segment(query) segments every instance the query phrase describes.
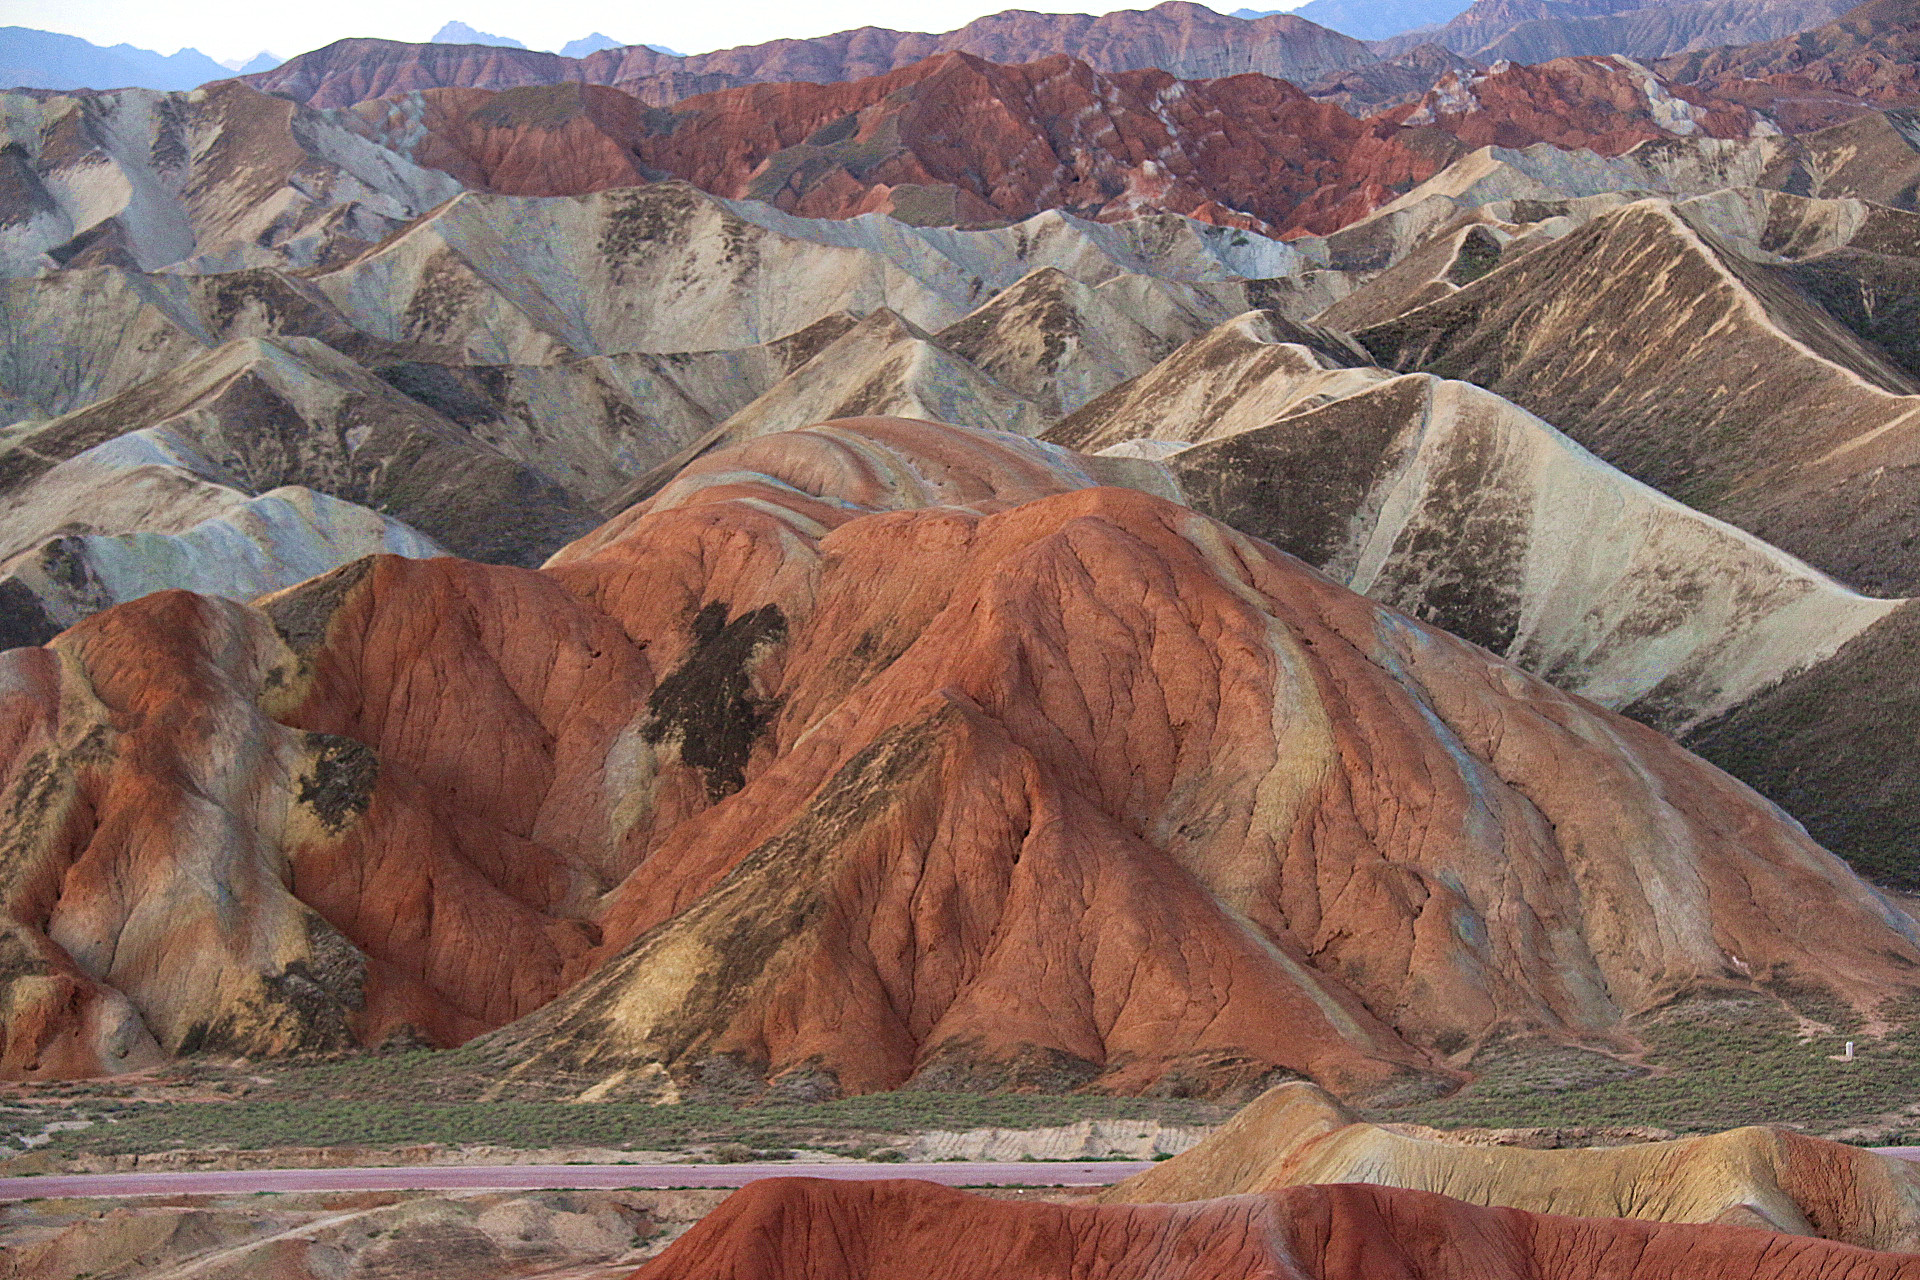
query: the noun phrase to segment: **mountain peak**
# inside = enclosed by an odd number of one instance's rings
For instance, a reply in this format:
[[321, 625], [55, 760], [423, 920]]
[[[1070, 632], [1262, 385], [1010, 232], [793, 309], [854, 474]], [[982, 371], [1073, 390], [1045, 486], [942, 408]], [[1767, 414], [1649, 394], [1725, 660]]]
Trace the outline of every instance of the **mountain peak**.
[[286, 61], [264, 48], [250, 59], [222, 59], [219, 64], [238, 75], [254, 74], [274, 69]]
[[523, 42], [510, 38], [480, 31], [457, 19], [446, 23], [432, 38], [431, 43], [442, 44], [469, 44], [520, 49], [528, 48]]
[[560, 51], [563, 57], [580, 58], [599, 51], [625, 47], [624, 42], [618, 41], [600, 32], [593, 32], [587, 36], [567, 43]]

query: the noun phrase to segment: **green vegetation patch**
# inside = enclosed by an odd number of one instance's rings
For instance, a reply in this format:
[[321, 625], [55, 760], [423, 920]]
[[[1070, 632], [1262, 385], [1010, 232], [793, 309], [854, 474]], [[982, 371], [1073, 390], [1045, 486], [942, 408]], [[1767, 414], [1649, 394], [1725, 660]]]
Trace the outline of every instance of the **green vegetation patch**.
[[[1646, 1048], [1641, 1074], [1561, 1071], [1565, 1052], [1509, 1045], [1476, 1063], [1483, 1073], [1472, 1085], [1451, 1096], [1379, 1113], [1371, 1118], [1448, 1127], [1658, 1126], [1680, 1133], [1715, 1131], [1750, 1124], [1792, 1124], [1816, 1133], [1860, 1132], [1841, 1136], [1891, 1144], [1920, 1136], [1920, 1028], [1912, 1010], [1903, 1011], [1904, 1027], [1882, 1038], [1871, 1036], [1854, 1015], [1800, 996], [1798, 1017], [1779, 1001], [1760, 995], [1734, 993], [1683, 1000], [1646, 1018], [1638, 1029]], [[1857, 1043], [1854, 1062], [1833, 1061], [1848, 1038]]]
[[53, 1134], [50, 1155], [128, 1155], [176, 1149], [488, 1144], [516, 1148], [589, 1147], [665, 1150], [730, 1142], [755, 1150], [810, 1148], [864, 1155], [876, 1144], [915, 1130], [1050, 1127], [1091, 1119], [1136, 1119], [1200, 1125], [1219, 1123], [1232, 1109], [1194, 1100], [1024, 1094], [995, 1095], [911, 1092], [866, 1095], [818, 1103], [737, 1104], [712, 1102], [658, 1105], [632, 1100], [484, 1099], [486, 1076], [466, 1052], [415, 1051], [300, 1064], [235, 1068], [206, 1063], [180, 1064], [179, 1082], [203, 1094], [231, 1095], [229, 1100], [131, 1103], [87, 1096], [112, 1082], [89, 1082], [90, 1090], [63, 1089], [61, 1115], [95, 1120], [91, 1127]]

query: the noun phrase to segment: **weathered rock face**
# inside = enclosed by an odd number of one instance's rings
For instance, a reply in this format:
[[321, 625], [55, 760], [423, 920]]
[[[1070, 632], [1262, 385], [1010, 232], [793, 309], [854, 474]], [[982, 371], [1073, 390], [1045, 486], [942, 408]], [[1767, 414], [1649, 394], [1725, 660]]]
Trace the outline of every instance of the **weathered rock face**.
[[1202, 323], [1206, 308], [1178, 289], [1144, 276], [1122, 276], [1088, 286], [1056, 268], [1041, 268], [1018, 281], [965, 318], [939, 332], [940, 343], [1002, 385], [1039, 404], [1043, 419], [1051, 423], [1127, 378], [1146, 372], [1179, 345], [1212, 327]]
[[[795, 219], [759, 203], [724, 204], [675, 183], [571, 199], [464, 196], [339, 268], [143, 273], [109, 265], [63, 270], [0, 285], [7, 341], [0, 345], [0, 416], [23, 419], [7, 437], [16, 474], [0, 507], [0, 559], [24, 557], [4, 596], [7, 638], [31, 643], [128, 594], [169, 585], [246, 599], [376, 550], [425, 555], [439, 544], [487, 560], [528, 564], [656, 487], [686, 458], [730, 440], [852, 413], [891, 412], [1031, 433], [1239, 309], [1269, 286], [1255, 277], [1300, 270], [1300, 253], [1274, 240], [1164, 214], [1109, 227], [1052, 212], [1011, 227], [955, 234], [878, 219], [849, 223]], [[280, 485], [313, 491], [288, 503], [264, 496]]]
[[[1532, 415], [1471, 384], [1346, 366], [1297, 344], [1273, 316], [1256, 313], [1231, 322], [1062, 422], [1047, 437], [1069, 446], [1157, 460], [1188, 503], [1244, 532], [1271, 541], [1376, 600], [1487, 647], [1562, 687], [1675, 734], [1686, 734], [1791, 675], [1822, 662], [1899, 608], [1899, 602], [1863, 598], [1764, 543], [1629, 479]], [[1595, 527], [1616, 531], [1597, 549], [1591, 535]]]
[[[1558, 238], [1606, 211], [1651, 194], [1682, 200], [1713, 196], [1723, 206], [1758, 200], [1770, 207], [1759, 219], [1768, 222], [1787, 206], [1771, 192], [1820, 202], [1810, 220], [1831, 224], [1824, 236], [1837, 246], [1848, 239], [1847, 226], [1882, 220], [1887, 210], [1912, 210], [1920, 181], [1920, 145], [1902, 133], [1896, 115], [1872, 113], [1798, 137], [1764, 135], [1747, 140], [1670, 137], [1643, 143], [1614, 158], [1537, 143], [1520, 149], [1489, 146], [1470, 153], [1367, 217], [1324, 239], [1326, 244], [1378, 245], [1380, 255], [1338, 264], [1347, 267], [1384, 268], [1465, 221], [1538, 224], [1536, 240]], [[1835, 202], [1864, 201], [1879, 208], [1842, 210]], [[1764, 262], [1778, 245], [1753, 243]], [[1804, 214], [1789, 214], [1785, 222], [1809, 222]], [[1744, 241], [1746, 233], [1728, 228], [1725, 234]]]
[[[1364, 122], [1277, 79], [1250, 75], [1186, 82], [1156, 71], [1106, 73], [1059, 56], [1011, 67], [952, 52], [882, 76], [834, 84], [791, 83], [730, 89], [679, 102], [671, 113], [649, 109], [610, 90], [574, 85], [503, 91], [432, 90], [354, 108], [361, 127], [382, 144], [481, 189], [532, 195], [571, 193], [637, 183], [643, 173], [670, 173], [718, 196], [759, 200], [808, 217], [841, 218], [881, 211], [913, 223], [951, 224], [1025, 217], [1049, 208], [1109, 222], [1158, 208], [1214, 222], [1297, 233], [1336, 230], [1432, 175], [1468, 147], [1541, 143], [1613, 156], [1654, 138], [1742, 138], [1775, 130], [1749, 109], [1661, 79], [1637, 63], [1621, 59], [1563, 59], [1537, 67], [1432, 67], [1408, 95], [1418, 102]], [[1378, 78], [1388, 63], [1349, 73]]]
[[258, 89], [318, 107], [341, 107], [405, 92], [450, 87], [497, 88], [577, 82], [628, 88], [659, 105], [728, 85], [798, 81], [831, 83], [884, 75], [944, 52], [962, 52], [999, 63], [1023, 63], [1062, 54], [1106, 72], [1159, 68], [1185, 80], [1254, 73], [1305, 82], [1333, 70], [1370, 63], [1375, 57], [1358, 41], [1290, 15], [1276, 14], [1250, 21], [1223, 15], [1197, 4], [1171, 0], [1144, 11], [1118, 11], [1101, 16], [1005, 11], [944, 34], [910, 33], [867, 27], [808, 40], [783, 40], [686, 57], [664, 54], [642, 45], [606, 50], [576, 61], [550, 54], [478, 46], [416, 45], [374, 40], [343, 40], [249, 79]]
[[0, 1234], [0, 1277], [4, 1280], [75, 1280], [136, 1275], [158, 1280], [237, 1280], [254, 1275], [277, 1280], [337, 1280], [341, 1276], [407, 1276], [411, 1280], [471, 1280], [484, 1276], [602, 1277], [620, 1274], [651, 1254], [648, 1237], [689, 1221], [722, 1193], [545, 1191], [484, 1194], [276, 1194], [269, 1200], [244, 1196], [135, 1199], [102, 1209], [97, 1201], [39, 1201], [31, 1208], [17, 1204]]
[[930, 331], [950, 325], [1035, 268], [1056, 265], [1084, 283], [1098, 284], [1122, 274], [1150, 274], [1195, 287], [1182, 293], [1217, 320], [1247, 306], [1246, 275], [1283, 275], [1301, 264], [1297, 253], [1269, 239], [1170, 216], [1132, 220], [1109, 234], [1097, 225], [1053, 211], [1014, 227], [970, 232], [919, 231], [885, 219], [845, 224], [790, 217], [758, 202], [720, 202], [678, 182], [550, 201], [465, 194], [375, 250], [309, 282], [361, 332], [385, 342], [436, 348], [440, 363], [543, 364], [571, 356], [726, 350], [781, 339], [835, 313], [866, 315], [884, 306]]
[[[1373, 598], [1481, 644], [1565, 688], [1666, 731], [1783, 805], [1829, 847], [1884, 884], [1920, 886], [1920, 866], [1912, 856], [1920, 781], [1904, 744], [1912, 730], [1912, 604], [1860, 595], [1774, 547], [1630, 479], [1523, 409], [1471, 384], [1348, 366], [1361, 363], [1266, 314], [1233, 321], [1071, 415], [1047, 434], [1062, 444], [1144, 461], [1193, 507], [1292, 552]], [[1782, 251], [1812, 250], [1803, 267], [1857, 244], [1891, 244], [1907, 215], [1843, 205], [1751, 192], [1690, 204], [1688, 214]], [[1357, 311], [1401, 269], [1419, 267], [1423, 249], [1327, 314]], [[1443, 278], [1432, 285], [1446, 296], [1459, 288]], [[1371, 302], [1405, 298], [1397, 285]]]
[[[0, 451], [0, 518], [15, 541], [7, 550], [72, 523], [51, 518], [87, 501], [73, 492], [92, 468], [115, 460], [91, 452], [138, 432], [146, 439], [121, 444], [114, 457], [173, 465], [257, 494], [293, 483], [394, 514], [451, 550], [487, 560], [534, 563], [596, 522], [577, 500], [544, 477], [485, 447], [454, 425], [316, 341], [289, 337], [276, 342], [252, 339], [227, 344], [128, 390], [14, 435]], [[115, 528], [84, 527], [77, 532], [129, 533], [161, 526], [136, 518]], [[516, 523], [505, 527], [494, 513], [515, 509]], [[78, 463], [84, 475], [59, 474]]]
[[1706, 1136], [1622, 1146], [1550, 1150], [1476, 1146], [1418, 1137], [1362, 1122], [1322, 1091], [1303, 1082], [1279, 1086], [1248, 1106], [1196, 1147], [1096, 1195], [1103, 1204], [1139, 1204], [1198, 1201], [1310, 1184], [1363, 1183], [1431, 1192], [1474, 1204], [1584, 1217], [1753, 1226], [1797, 1236], [1817, 1236], [1864, 1248], [1910, 1254], [1920, 1248], [1920, 1168], [1910, 1162], [1780, 1128], [1748, 1127]]
[[1674, 137], [1745, 138], [1768, 127], [1746, 107], [1716, 101], [1698, 90], [1666, 81], [1636, 62], [1618, 56], [1602, 58], [1561, 58], [1534, 66], [1505, 65], [1488, 72], [1448, 70], [1413, 107], [1388, 116], [1409, 127], [1433, 126], [1471, 147], [1492, 146], [1519, 148], [1545, 142], [1564, 149], [1580, 149], [1606, 156], [1618, 155], [1643, 142]]
[[1847, 643], [1827, 659], [1790, 673], [1713, 720], [1694, 726], [1682, 740], [1689, 748], [1735, 774], [1798, 817], [1816, 837], [1875, 880], [1912, 891], [1920, 888], [1920, 860], [1913, 854], [1920, 836], [1920, 777], [1909, 748], [1919, 710], [1910, 673], [1920, 654], [1920, 606], [1906, 600], [1870, 627], [1847, 635]]
[[[1358, 335], [1385, 363], [1473, 381], [1538, 413], [1615, 465], [1682, 500], [1736, 524], [1856, 586], [1893, 595], [1920, 587], [1911, 544], [1915, 513], [1888, 481], [1911, 467], [1917, 382], [1875, 343], [1809, 298], [1789, 269], [1755, 260], [1663, 202], [1628, 205], [1561, 239], [1518, 257], [1458, 291]], [[1881, 249], [1913, 253], [1895, 233]]]
[[841, 218], [878, 210], [917, 223], [949, 224], [1023, 218], [1051, 208], [1106, 221], [1158, 209], [1236, 225], [1332, 229], [1431, 174], [1453, 156], [1445, 140], [1412, 148], [1280, 80], [1259, 75], [1183, 82], [1160, 70], [1105, 72], [1060, 54], [1009, 67], [965, 53], [946, 53], [883, 75], [837, 84], [785, 83], [730, 89], [677, 103], [671, 113], [649, 110], [612, 92], [577, 87], [507, 91], [433, 90], [391, 103], [364, 103], [356, 112], [381, 143], [483, 188], [520, 194], [561, 194], [637, 182], [642, 171], [672, 174], [722, 197], [757, 199], [805, 216]]
[[115, 603], [175, 587], [242, 601], [289, 586], [366, 555], [384, 553], [421, 557], [445, 554], [437, 544], [401, 522], [299, 485], [275, 487], [257, 496], [210, 480], [187, 468], [176, 440], [130, 436], [74, 460], [64, 473], [7, 514], [6, 525], [38, 535], [63, 530], [5, 558], [0, 585], [0, 646], [43, 644], [75, 622]]
[[1915, 55], [1920, 52], [1920, 7], [1908, 0], [1868, 0], [1831, 22], [1787, 39], [1703, 50], [1667, 59], [1660, 64], [1661, 73], [1706, 87], [1737, 87], [1739, 81], [1762, 81], [1788, 99], [1799, 94], [1832, 94], [1892, 105], [1920, 105], [1920, 70], [1916, 70]]
[[1421, 98], [1448, 72], [1468, 73], [1481, 69], [1478, 65], [1437, 44], [1422, 43], [1394, 57], [1360, 66], [1333, 72], [1303, 87], [1310, 97], [1336, 103], [1355, 116], [1369, 116]]
[[0, 186], [0, 278], [32, 274], [43, 266], [77, 267], [103, 262], [149, 270], [189, 260], [231, 269], [273, 260], [301, 267], [334, 260], [363, 248], [460, 190], [447, 175], [414, 165], [321, 114], [229, 81], [188, 93], [130, 90], [81, 96], [6, 94], [0, 135], [6, 179]]
[[649, 110], [638, 97], [610, 88], [571, 81], [495, 91], [475, 86], [410, 92], [357, 104], [352, 113], [358, 128], [395, 150], [407, 152], [415, 163], [444, 172], [469, 189], [530, 196], [577, 195], [609, 188], [645, 184], [649, 175], [632, 145], [649, 132]]
[[[1442, 1088], [1485, 1038], [1528, 1030], [1600, 1052], [1629, 1047], [1620, 1019], [1698, 984], [1793, 983], [1864, 1007], [1920, 982], [1913, 928], [1761, 800], [1650, 732], [1545, 686], [1476, 649], [1368, 603], [1283, 555], [1163, 499], [1091, 485], [1095, 462], [1017, 438], [892, 419], [780, 433], [696, 462], [657, 495], [534, 572], [446, 559], [365, 561], [247, 608], [174, 591], [113, 608], [10, 663], [10, 919], [24, 961], [9, 993], [8, 1074], [72, 1074], [195, 1045], [247, 1053], [381, 1039], [407, 1026], [443, 1044], [510, 1023], [485, 1042], [509, 1081], [526, 1072], [645, 1095], [1033, 1086], [1242, 1094], [1291, 1073], [1375, 1099]], [[1812, 902], [1829, 924], [1814, 950], [1797, 927]], [[226, 884], [238, 905], [216, 913], [207, 894]]]
[[1848, 8], [1847, 0], [1697, 0], [1693, 3], [1644, 4], [1641, 0], [1480, 0], [1443, 26], [1391, 38], [1374, 46], [1384, 55], [1395, 56], [1420, 43], [1431, 42], [1484, 64], [1500, 60], [1534, 63], [1570, 56], [1621, 55], [1642, 59], [1782, 38], [1829, 21]]
[[1098, 1276], [1212, 1280], [1268, 1275], [1328, 1280], [1573, 1280], [1601, 1274], [1612, 1280], [1661, 1280], [1687, 1274], [1738, 1276], [1761, 1280], [1892, 1280], [1912, 1274], [1920, 1259], [1741, 1228], [1562, 1217], [1477, 1207], [1427, 1193], [1358, 1185], [1307, 1186], [1186, 1205], [1069, 1205], [1007, 1202], [907, 1180], [863, 1183], [779, 1177], [762, 1180], [736, 1193], [635, 1275], [635, 1280], [693, 1280], [697, 1277], [906, 1280], [967, 1280], [1012, 1274], [1074, 1280]]

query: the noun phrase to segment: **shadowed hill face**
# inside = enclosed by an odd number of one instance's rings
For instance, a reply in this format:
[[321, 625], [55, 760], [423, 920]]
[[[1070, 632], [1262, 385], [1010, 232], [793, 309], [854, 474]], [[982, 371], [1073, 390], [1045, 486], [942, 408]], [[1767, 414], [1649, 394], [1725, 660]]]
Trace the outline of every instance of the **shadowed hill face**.
[[1502, 265], [1456, 292], [1361, 331], [1359, 337], [1382, 363], [1475, 382], [1539, 414], [1618, 467], [1689, 504], [1734, 523], [1862, 590], [1904, 595], [1920, 584], [1913, 546], [1914, 508], [1890, 478], [1913, 470], [1920, 383], [1874, 343], [1813, 301], [1790, 269], [1754, 260], [1663, 202], [1646, 201], [1611, 212], [1565, 238]]
[[1560, 1217], [1475, 1207], [1426, 1193], [1354, 1185], [1301, 1187], [1184, 1205], [1072, 1205], [1011, 1203], [909, 1181], [861, 1183], [782, 1178], [764, 1180], [736, 1193], [635, 1275], [633, 1280], [686, 1280], [723, 1275], [739, 1280], [803, 1277], [807, 1280], [979, 1280], [1012, 1274], [1061, 1280], [1102, 1277], [1172, 1280], [1239, 1280], [1252, 1275], [1314, 1280], [1663, 1280], [1685, 1275], [1739, 1276], [1746, 1280], [1892, 1280], [1912, 1274], [1920, 1259], [1746, 1229]]
[[[381, 1040], [408, 1027], [442, 1044], [501, 1027], [481, 1045], [503, 1073], [655, 1097], [1030, 1087], [1244, 1096], [1277, 1079], [1306, 1075], [1349, 1097], [1404, 1098], [1446, 1087], [1479, 1042], [1517, 1029], [1624, 1050], [1620, 1019], [1699, 984], [1794, 983], [1864, 1007], [1917, 982], [1912, 929], [1762, 801], [1651, 733], [1546, 687], [1476, 649], [1367, 603], [1283, 555], [1163, 499], [1091, 485], [1091, 462], [1027, 440], [924, 423], [872, 418], [783, 433], [698, 460], [658, 494], [537, 570], [376, 557], [248, 607], [167, 592], [106, 611], [43, 648], [8, 654], [9, 928], [24, 959], [9, 979], [8, 1075], [73, 1075], [194, 1047], [248, 1053]], [[1797, 928], [1812, 901], [1828, 924], [1815, 951]]]

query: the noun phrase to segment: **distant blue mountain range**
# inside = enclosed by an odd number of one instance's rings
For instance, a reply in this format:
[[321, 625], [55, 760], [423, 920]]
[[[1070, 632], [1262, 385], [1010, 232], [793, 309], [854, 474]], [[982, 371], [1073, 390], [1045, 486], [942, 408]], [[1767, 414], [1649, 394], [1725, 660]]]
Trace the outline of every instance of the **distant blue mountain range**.
[[170, 56], [124, 44], [104, 48], [77, 37], [20, 27], [0, 27], [0, 87], [24, 87], [48, 89], [107, 89], [133, 87], [173, 90], [191, 89], [209, 81], [232, 77], [236, 73], [196, 50], [188, 48]]
[[431, 43], [464, 44], [523, 49], [529, 48], [524, 43], [512, 38], [480, 31], [461, 21], [455, 20], [446, 23], [431, 39]]
[[[1467, 9], [1471, 0], [1311, 0], [1290, 13], [1357, 39], [1378, 40], [1419, 28], [1443, 24]], [[1230, 15], [1246, 19], [1268, 16], [1281, 10], [1261, 11], [1243, 8]]]
[[[456, 20], [447, 22], [432, 38], [432, 43], [465, 44], [524, 49], [529, 47], [513, 38], [480, 31], [461, 21]], [[596, 32], [584, 37], [570, 42], [559, 51], [561, 55], [571, 58], [581, 58], [598, 51], [626, 47], [626, 42], [619, 41], [602, 33]], [[673, 56], [683, 56], [676, 51], [661, 45], [647, 45], [651, 49]]]
[[569, 42], [559, 51], [564, 57], [581, 58], [600, 50], [624, 47], [624, 43], [598, 32], [595, 32], [586, 37]]

